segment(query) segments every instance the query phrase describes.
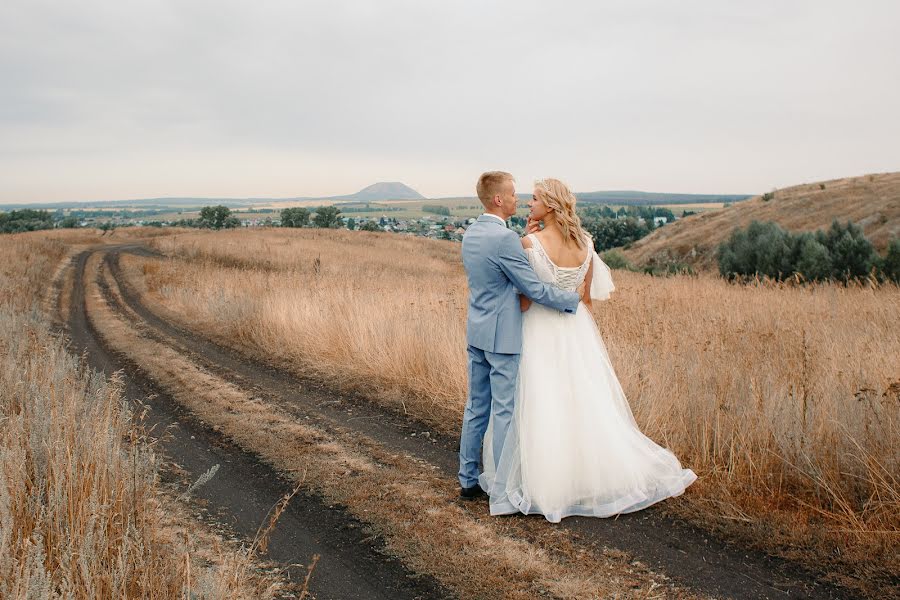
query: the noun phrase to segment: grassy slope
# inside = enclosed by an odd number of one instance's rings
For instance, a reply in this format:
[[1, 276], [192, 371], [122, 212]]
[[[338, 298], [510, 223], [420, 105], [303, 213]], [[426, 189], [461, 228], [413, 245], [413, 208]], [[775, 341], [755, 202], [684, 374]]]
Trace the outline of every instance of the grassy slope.
[[878, 251], [884, 253], [890, 240], [900, 234], [900, 172], [861, 176], [800, 185], [776, 191], [773, 199], [765, 201], [759, 196], [728, 208], [691, 216], [664, 227], [636, 243], [624, 253], [628, 260], [637, 265], [644, 265], [657, 261], [675, 260], [687, 263], [698, 269], [707, 270], [716, 268], [716, 248], [735, 228], [746, 227], [752, 220], [773, 221], [788, 229], [809, 231], [828, 227], [834, 219], [845, 221], [849, 219], [861, 226]]

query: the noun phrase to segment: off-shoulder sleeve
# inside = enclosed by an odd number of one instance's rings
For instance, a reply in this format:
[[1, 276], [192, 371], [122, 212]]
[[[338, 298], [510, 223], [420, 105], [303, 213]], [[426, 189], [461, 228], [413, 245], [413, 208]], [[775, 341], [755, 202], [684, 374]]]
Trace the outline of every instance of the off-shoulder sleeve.
[[593, 271], [590, 292], [590, 296], [592, 300], [607, 300], [615, 289], [612, 279], [610, 269], [602, 260], [596, 252], [592, 250], [593, 254]]
[[529, 263], [534, 269], [536, 265], [536, 260], [535, 251], [533, 247], [528, 248], [524, 248], [525, 253]]

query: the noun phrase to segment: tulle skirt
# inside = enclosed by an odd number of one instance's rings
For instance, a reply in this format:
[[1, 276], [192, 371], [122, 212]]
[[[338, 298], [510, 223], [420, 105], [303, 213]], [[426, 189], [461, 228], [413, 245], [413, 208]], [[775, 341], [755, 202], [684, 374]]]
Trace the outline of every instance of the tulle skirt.
[[524, 314], [523, 343], [515, 412], [499, 457], [492, 456], [493, 422], [489, 423], [483, 446], [483, 472], [478, 483], [490, 496], [490, 514], [542, 514], [552, 523], [573, 515], [604, 517], [636, 511], [669, 497], [680, 495], [696, 478], [693, 471], [683, 468], [672, 452], [661, 447], [640, 432], [610, 362], [605, 345], [588, 310], [582, 304], [573, 316], [535, 304]]

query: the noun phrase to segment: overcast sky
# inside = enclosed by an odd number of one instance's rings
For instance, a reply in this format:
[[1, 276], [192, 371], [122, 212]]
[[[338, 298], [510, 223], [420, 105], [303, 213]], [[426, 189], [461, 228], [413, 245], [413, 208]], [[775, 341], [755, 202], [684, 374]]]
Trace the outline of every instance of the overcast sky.
[[0, 4], [0, 203], [175, 196], [278, 197], [351, 193], [375, 181], [402, 181], [429, 197], [473, 194], [476, 176], [487, 168], [513, 171], [523, 192], [539, 177], [558, 176], [579, 191], [618, 189], [704, 193], [755, 193], [795, 183], [900, 169], [900, 1], [585, 1], [581, 2], [397, 1], [93, 1], [3, 0]]

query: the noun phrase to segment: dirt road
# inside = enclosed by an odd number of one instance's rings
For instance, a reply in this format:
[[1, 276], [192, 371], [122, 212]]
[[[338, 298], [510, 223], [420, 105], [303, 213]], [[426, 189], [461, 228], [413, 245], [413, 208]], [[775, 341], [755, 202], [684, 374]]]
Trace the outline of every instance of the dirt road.
[[[156, 448], [192, 481], [215, 465], [220, 465], [216, 475], [193, 494], [205, 508], [209, 520], [245, 540], [252, 540], [270, 510], [294, 485], [250, 453], [243, 451], [209, 426], [200, 422], [154, 385], [128, 358], [107, 349], [86, 316], [84, 275], [88, 252], [76, 257], [72, 267], [74, 271], [70, 309], [66, 326], [74, 352], [85, 353], [90, 365], [108, 375], [121, 369], [126, 375], [125, 397], [142, 402], [149, 408], [145, 423], [160, 439]], [[316, 553], [321, 556], [311, 580], [310, 590], [317, 599], [422, 598], [453, 597], [431, 578], [414, 574], [384, 552], [384, 545], [367, 533], [366, 526], [338, 507], [330, 505], [316, 494], [300, 493], [292, 500], [273, 532], [266, 557], [282, 565], [297, 565], [288, 571], [294, 582], [301, 583], [306, 575], [306, 566]]]

